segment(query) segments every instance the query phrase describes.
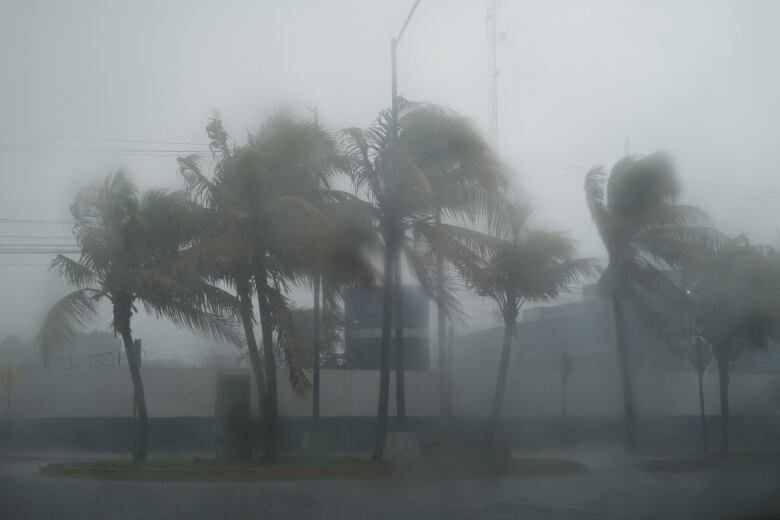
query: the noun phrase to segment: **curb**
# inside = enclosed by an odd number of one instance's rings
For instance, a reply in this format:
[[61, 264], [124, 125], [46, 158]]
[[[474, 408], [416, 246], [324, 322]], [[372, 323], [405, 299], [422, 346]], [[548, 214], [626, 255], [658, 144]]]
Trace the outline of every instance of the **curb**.
[[250, 480], [256, 481], [275, 480], [292, 480], [303, 479], [308, 480], [331, 479], [373, 479], [388, 476], [388, 467], [334, 468], [320, 467], [232, 468], [210, 468], [206, 469], [188, 468], [97, 468], [63, 464], [48, 464], [40, 467], [39, 473], [46, 476], [73, 478], [115, 480], [206, 480], [227, 481]]

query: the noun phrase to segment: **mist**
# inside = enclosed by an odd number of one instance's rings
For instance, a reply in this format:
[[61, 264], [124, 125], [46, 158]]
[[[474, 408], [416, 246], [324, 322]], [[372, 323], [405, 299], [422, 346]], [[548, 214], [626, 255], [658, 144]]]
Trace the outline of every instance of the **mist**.
[[[577, 499], [549, 516], [628, 515], [625, 503], [598, 509], [602, 473], [629, 467], [638, 481], [693, 467], [677, 484], [714, 503], [712, 481], [758, 474], [754, 502], [737, 485], [730, 488], [736, 507], [719, 512], [726, 519], [778, 507], [769, 495], [777, 476], [756, 459], [777, 460], [780, 274], [780, 155], [774, 152], [780, 131], [778, 2], [563, 0], [516, 2], [436, 0], [385, 2], [375, 0], [182, 2], [4, 1], [0, 4], [0, 360], [8, 390], [4, 437], [19, 458], [88, 460], [132, 452], [134, 464], [147, 456], [222, 457], [222, 422], [235, 395], [245, 396], [248, 458], [319, 450], [387, 462], [385, 436], [394, 456], [467, 458], [478, 455], [563, 459], [555, 491], [572, 478]], [[109, 220], [79, 221], [78, 201], [108, 179], [126, 179], [140, 213], [149, 189], [175, 193], [148, 211], [170, 223], [181, 199], [212, 215], [224, 210], [226, 190], [237, 199], [251, 190], [224, 182], [223, 172], [276, 152], [273, 136], [294, 134], [310, 144], [333, 177], [320, 187], [374, 206], [372, 232], [358, 215], [306, 221], [282, 240], [272, 234], [236, 255], [221, 241], [207, 264], [198, 249], [226, 219], [261, 221], [249, 198], [206, 225], [149, 226], [179, 245], [146, 249], [130, 272], [178, 273], [181, 264], [200, 289], [165, 307], [155, 295], [131, 301], [125, 336], [112, 291], [94, 292], [95, 309], [80, 310], [52, 325], [54, 304], [84, 283], [56, 254], [95, 269], [109, 241], [86, 255], [90, 230]], [[455, 122], [478, 151], [480, 178], [462, 181], [485, 197], [478, 211], [419, 205], [420, 192], [437, 201], [445, 189], [428, 181], [393, 200], [372, 185], [357, 158], [360, 141], [344, 129], [369, 129], [385, 111], [390, 145], [370, 147], [369, 170], [405, 171], [401, 184], [435, 169], [424, 164], [427, 134], [412, 125], [426, 109]], [[645, 504], [645, 517], [707, 517], [714, 509], [653, 508], [654, 489], [623, 491]], [[441, 509], [431, 498], [437, 491], [425, 488], [420, 507], [399, 512], [490, 517], [499, 509]], [[296, 251], [283, 269], [269, 259], [267, 285], [254, 254], [272, 242]], [[393, 274], [386, 278], [391, 225], [404, 226]], [[133, 425], [148, 400], [151, 440], [142, 448]], [[408, 20], [397, 50], [398, 101], [392, 97], [391, 40]], [[450, 235], [445, 250], [426, 227], [442, 223], [465, 228]], [[509, 480], [498, 480], [491, 500], [518, 500]], [[174, 257], [195, 250], [188, 263], [138, 267], [160, 256]], [[238, 277], [215, 251], [250, 261]], [[322, 241], [338, 251], [329, 262], [308, 256]], [[262, 229], [315, 212], [301, 204]], [[559, 268], [562, 278], [526, 274], [543, 264]], [[285, 168], [305, 168], [307, 148], [301, 146]], [[415, 167], [397, 161], [396, 142], [403, 142]], [[462, 146], [445, 168], [469, 163]], [[496, 272], [518, 277], [516, 286], [500, 285]], [[142, 342], [135, 375], [131, 337]], [[494, 23], [495, 69], [491, 68], [490, 24]], [[647, 230], [669, 233], [647, 246]], [[290, 187], [282, 180], [278, 197], [297, 196]], [[213, 126], [217, 121], [227, 137], [221, 148]], [[651, 220], [659, 206], [673, 216]], [[652, 180], [620, 185], [632, 175]], [[540, 242], [558, 249], [545, 258]], [[198, 178], [185, 159], [196, 156]], [[100, 270], [90, 281], [108, 282]], [[341, 158], [326, 157], [331, 144]], [[90, 443], [88, 429], [102, 432]], [[388, 299], [382, 288], [397, 285]]]

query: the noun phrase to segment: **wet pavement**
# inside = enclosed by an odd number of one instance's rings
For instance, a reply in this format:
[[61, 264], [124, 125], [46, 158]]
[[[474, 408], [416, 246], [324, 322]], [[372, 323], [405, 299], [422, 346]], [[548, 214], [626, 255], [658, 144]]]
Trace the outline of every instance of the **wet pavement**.
[[677, 473], [651, 473], [639, 470], [634, 464], [590, 463], [591, 473], [565, 476], [452, 479], [440, 481], [355, 481], [213, 482], [169, 482], [101, 481], [48, 477], [38, 474], [38, 466], [51, 460], [34, 458], [0, 459], [0, 520], [45, 519], [72, 520], [105, 519], [320, 519], [336, 518], [351, 519], [573, 519], [577, 518], [678, 519], [757, 519], [780, 518], [780, 467], [766, 467], [759, 469], [712, 469], [705, 471]]

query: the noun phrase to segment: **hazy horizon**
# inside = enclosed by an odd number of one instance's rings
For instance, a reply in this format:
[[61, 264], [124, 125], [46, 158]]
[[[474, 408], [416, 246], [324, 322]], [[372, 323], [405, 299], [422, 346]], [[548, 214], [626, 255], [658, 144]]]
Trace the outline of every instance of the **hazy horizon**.
[[[329, 129], [369, 125], [390, 99], [389, 38], [397, 32], [409, 7], [406, 2], [354, 1], [326, 2], [161, 2], [139, 5], [129, 2], [4, 2], [0, 26], [0, 113], [4, 114], [0, 163], [4, 184], [0, 197], [0, 243], [69, 243], [70, 225], [50, 222], [22, 223], [2, 220], [68, 220], [68, 206], [80, 186], [123, 167], [141, 188], [181, 186], [175, 158], [191, 150], [204, 151], [206, 120], [218, 110], [236, 143], [282, 106], [290, 106], [302, 117], [310, 117], [305, 105], [318, 107], [321, 120]], [[779, 18], [780, 3], [605, 1], [505, 2], [498, 11], [498, 32], [506, 35], [498, 44], [499, 153], [534, 206], [534, 226], [565, 231], [578, 242], [578, 255], [603, 258], [604, 251], [585, 204], [581, 178], [597, 163], [608, 167], [625, 153], [644, 154], [664, 149], [674, 157], [683, 183], [683, 202], [699, 205], [711, 214], [715, 226], [730, 234], [745, 233], [758, 242], [777, 243], [780, 157], [773, 150], [780, 127], [779, 72], [773, 55], [780, 37], [770, 24]], [[423, 0], [399, 48], [399, 93], [406, 98], [443, 104], [472, 119], [481, 130], [487, 130], [488, 76], [484, 2]], [[67, 287], [47, 270], [50, 255], [3, 254], [0, 259], [0, 337], [13, 332], [30, 339], [45, 311]], [[162, 340], [175, 355], [213, 343], [141, 315], [133, 327], [144, 340]], [[489, 302], [467, 295], [468, 329], [493, 326]], [[104, 329], [109, 322], [104, 315], [88, 328]], [[296, 304], [307, 306], [308, 295], [296, 290]]]

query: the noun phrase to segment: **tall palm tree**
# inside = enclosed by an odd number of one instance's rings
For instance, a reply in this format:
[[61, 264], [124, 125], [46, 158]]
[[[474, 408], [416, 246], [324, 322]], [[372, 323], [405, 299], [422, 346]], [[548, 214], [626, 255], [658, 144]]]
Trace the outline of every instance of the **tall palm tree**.
[[[381, 112], [375, 124], [368, 129], [351, 128], [344, 130], [344, 145], [350, 159], [352, 180], [358, 195], [366, 198], [383, 246], [383, 298], [382, 337], [380, 351], [380, 387], [373, 459], [382, 459], [386, 434], [390, 376], [389, 367], [391, 331], [395, 323], [397, 413], [400, 428], [404, 427], [405, 406], [401, 282], [401, 258], [405, 257], [417, 278], [440, 306], [443, 315], [455, 303], [446, 287], [431, 280], [430, 274], [435, 272], [429, 256], [417, 246], [423, 233], [414, 238], [413, 231], [433, 222], [436, 206], [440, 215], [461, 214], [465, 208], [489, 200], [484, 189], [477, 196], [464, 189], [469, 183], [459, 179], [467, 177], [466, 160], [457, 154], [469, 150], [453, 137], [453, 121], [463, 125], [463, 121], [442, 109], [423, 105], [403, 103], [399, 124], [399, 138], [393, 139], [393, 123], [390, 111]], [[444, 187], [450, 185], [439, 179], [447, 173], [451, 177], [452, 193], [459, 192], [461, 196], [436, 199], [432, 179], [444, 194]], [[419, 146], [418, 138], [432, 142], [439, 138], [438, 148], [429, 153], [427, 146]], [[482, 144], [478, 143], [471, 147], [479, 151], [484, 159], [488, 156]], [[490, 169], [483, 165], [483, 170], [468, 172], [474, 179]], [[469, 139], [476, 141], [478, 137], [467, 127]], [[476, 151], [470, 159], [478, 163]], [[420, 165], [429, 169], [427, 174]]]
[[133, 460], [144, 461], [148, 448], [148, 416], [140, 365], [140, 352], [134, 347], [131, 324], [132, 318], [138, 311], [138, 302], [147, 313], [169, 319], [176, 325], [188, 327], [200, 333], [239, 342], [240, 338], [225, 315], [232, 315], [235, 310], [234, 298], [176, 265], [182, 250], [192, 242], [192, 229], [183, 193], [152, 190], [140, 193], [121, 171], [79, 193], [71, 207], [74, 223], [74, 231], [81, 254], [78, 261], [59, 254], [52, 262], [52, 268], [70, 284], [79, 288], [60, 299], [48, 312], [41, 331], [41, 343], [45, 357], [54, 347], [74, 339], [78, 327], [96, 315], [98, 302], [105, 299], [111, 303], [113, 314], [112, 328], [122, 338], [132, 382], [137, 416]]
[[679, 290], [661, 270], [683, 267], [689, 259], [706, 255], [718, 238], [717, 232], [708, 227], [707, 215], [699, 208], [675, 203], [681, 188], [676, 173], [667, 157], [658, 152], [644, 157], [626, 157], [615, 163], [605, 187], [605, 172], [600, 166], [590, 170], [585, 177], [585, 194], [590, 211], [608, 254], [608, 265], [599, 282], [601, 290], [612, 299], [612, 308], [615, 327], [615, 345], [622, 385], [625, 444], [628, 450], [633, 452], [637, 449], [636, 418], [628, 340], [625, 327], [625, 305], [628, 300], [637, 300], [638, 292], [642, 291], [673, 300], [680, 299]]
[[[276, 458], [278, 409], [275, 343], [284, 350], [291, 384], [300, 396], [309, 391], [310, 383], [304, 371], [306, 364], [302, 342], [297, 332], [286, 295], [288, 287], [311, 272], [313, 252], [322, 251], [329, 220], [320, 207], [323, 186], [328, 186], [342, 160], [330, 135], [317, 125], [292, 119], [287, 113], [282, 112], [269, 119], [256, 135], [250, 135], [247, 145], [228, 149], [227, 135], [220, 122], [212, 122], [210, 133], [217, 160], [212, 179], [202, 173], [194, 156], [180, 159], [181, 170], [190, 192], [212, 210], [219, 225], [209, 257], [227, 260], [227, 269], [215, 271], [235, 284], [241, 305], [245, 332], [253, 327], [254, 317], [251, 305], [251, 293], [256, 295], [263, 348], [261, 359], [256, 345], [248, 338], [248, 346], [261, 405], [264, 428], [264, 457], [271, 462]], [[226, 241], [233, 244], [232, 248], [223, 247]]]
[[[447, 267], [451, 262], [446, 253], [451, 248], [435, 247], [442, 240], [432, 237], [454, 232], [457, 236], [463, 228], [451, 226], [453, 222], [475, 225], [498, 207], [497, 201], [508, 186], [505, 169], [480, 133], [468, 119], [446, 108], [430, 104], [419, 104], [404, 116], [402, 138], [405, 147], [425, 176], [431, 186], [431, 207], [426, 217], [418, 217], [413, 224], [416, 238], [425, 238], [433, 247], [435, 285], [431, 289], [442, 296], [446, 291], [446, 285], [450, 282]], [[437, 302], [437, 340], [440, 414], [446, 429], [450, 429], [451, 404], [446, 347], [448, 308], [440, 297]]]
[[[389, 368], [391, 335], [394, 307], [396, 270], [399, 266], [397, 260], [403, 245], [408, 223], [415, 215], [428, 209], [431, 196], [429, 182], [407, 154], [399, 153], [397, 140], [393, 139], [393, 121], [390, 111], [384, 110], [370, 129], [352, 128], [344, 130], [344, 146], [350, 159], [350, 173], [356, 192], [368, 200], [370, 212], [383, 245], [383, 279], [382, 324], [380, 354], [380, 375], [376, 430], [372, 458], [378, 461], [382, 459], [387, 431], [390, 372]], [[399, 412], [403, 413], [403, 401], [397, 403]], [[401, 396], [403, 385], [401, 378], [399, 392]]]
[[507, 205], [506, 209], [506, 222], [497, 229], [496, 241], [483, 263], [476, 268], [467, 270], [467, 279], [479, 294], [494, 299], [499, 308], [504, 326], [504, 331], [495, 390], [485, 437], [489, 449], [495, 439], [503, 400], [510, 361], [511, 345], [517, 319], [521, 306], [527, 301], [545, 301], [555, 297], [569, 288], [571, 283], [594, 272], [595, 266], [593, 259], [574, 259], [575, 248], [572, 241], [559, 233], [526, 230], [526, 220], [529, 212], [520, 205]]

